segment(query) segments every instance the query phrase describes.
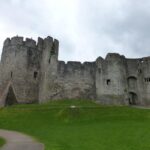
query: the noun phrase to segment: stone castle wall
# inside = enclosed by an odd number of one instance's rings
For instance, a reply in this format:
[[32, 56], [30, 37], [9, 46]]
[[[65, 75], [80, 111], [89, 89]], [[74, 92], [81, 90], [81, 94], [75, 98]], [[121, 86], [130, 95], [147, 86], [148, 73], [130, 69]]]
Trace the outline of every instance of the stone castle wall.
[[38, 102], [42, 103], [53, 99], [74, 99], [78, 98], [85, 99], [91, 99], [96, 100], [103, 104], [127, 105], [129, 104], [146, 105], [150, 105], [150, 57], [143, 58], [137, 59], [128, 59], [121, 55], [114, 53], [108, 53], [105, 59], [98, 57], [96, 61], [92, 62], [85, 62], [83, 63], [71, 61], [66, 63], [58, 60], [59, 46], [58, 40], [48, 37], [44, 39], [38, 37], [38, 42], [28, 38], [25, 40], [21, 37], [14, 37], [10, 39], [8, 37], [4, 43], [2, 55], [0, 65], [0, 96], [1, 98], [6, 88], [9, 89], [6, 85], [11, 85], [13, 87], [14, 93], [19, 103], [29, 103]]

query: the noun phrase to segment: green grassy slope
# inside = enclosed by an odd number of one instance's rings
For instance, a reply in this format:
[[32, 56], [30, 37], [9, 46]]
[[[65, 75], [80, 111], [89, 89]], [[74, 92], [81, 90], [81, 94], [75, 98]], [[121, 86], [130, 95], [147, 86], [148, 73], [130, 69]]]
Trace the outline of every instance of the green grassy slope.
[[[55, 101], [50, 103], [41, 105], [26, 105], [16, 106], [0, 109], [0, 128], [14, 130], [23, 132], [33, 136], [42, 142], [46, 145], [46, 150], [142, 150], [140, 149], [149, 150], [150, 148], [150, 110], [144, 110], [126, 107], [100, 106], [92, 102], [86, 101]], [[83, 106], [72, 109], [74, 108], [69, 108], [70, 105]]]
[[0, 137], [0, 147], [2, 147], [6, 142], [3, 138]]

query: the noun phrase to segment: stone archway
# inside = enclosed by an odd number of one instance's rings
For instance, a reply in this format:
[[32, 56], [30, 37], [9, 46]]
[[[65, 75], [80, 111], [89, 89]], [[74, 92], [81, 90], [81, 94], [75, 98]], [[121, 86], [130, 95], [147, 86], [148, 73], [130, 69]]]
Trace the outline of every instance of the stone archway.
[[10, 85], [8, 89], [5, 101], [5, 106], [9, 106], [15, 104], [17, 104], [17, 99], [14, 92], [13, 87]]
[[138, 98], [136, 93], [132, 92], [129, 92], [129, 104], [132, 105], [137, 105]]

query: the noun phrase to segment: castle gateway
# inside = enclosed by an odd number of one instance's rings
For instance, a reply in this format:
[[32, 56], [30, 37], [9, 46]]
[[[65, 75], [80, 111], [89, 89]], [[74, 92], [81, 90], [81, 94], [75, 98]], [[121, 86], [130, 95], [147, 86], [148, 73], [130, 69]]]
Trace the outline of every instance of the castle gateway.
[[23, 37], [18, 37], [8, 38], [4, 42], [1, 60], [0, 65], [0, 106], [15, 104], [13, 103], [41, 103], [45, 102], [49, 100], [70, 99], [89, 99], [98, 101], [103, 104], [128, 105], [150, 105], [150, 57], [148, 57], [137, 59], [128, 59], [121, 55], [114, 53], [108, 53], [105, 59], [98, 57], [96, 61], [92, 62], [86, 62], [82, 63], [78, 62], [70, 61], [66, 63], [58, 60], [59, 42], [50, 37], [44, 38], [46, 39], [39, 38], [37, 43], [33, 40], [27, 38], [24, 42]]

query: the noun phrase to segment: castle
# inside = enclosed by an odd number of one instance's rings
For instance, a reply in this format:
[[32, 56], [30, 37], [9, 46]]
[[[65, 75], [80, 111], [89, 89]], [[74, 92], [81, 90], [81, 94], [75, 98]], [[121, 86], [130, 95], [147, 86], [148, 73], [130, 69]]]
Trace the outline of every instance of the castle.
[[95, 100], [103, 104], [126, 105], [150, 105], [150, 57], [148, 57], [137, 59], [128, 59], [121, 55], [115, 53], [111, 53], [107, 54], [106, 58], [99, 57], [93, 62], [83, 62], [85, 63], [70, 61], [66, 63], [58, 60], [59, 44], [58, 40], [48, 37], [44, 39], [38, 37], [38, 42], [28, 38], [25, 40], [21, 37], [15, 36], [17, 37], [7, 38], [4, 42], [0, 65], [0, 105], [3, 106], [7, 105], [11, 105], [15, 103], [41, 103], [45, 102], [49, 100], [70, 99], [86, 99]]

